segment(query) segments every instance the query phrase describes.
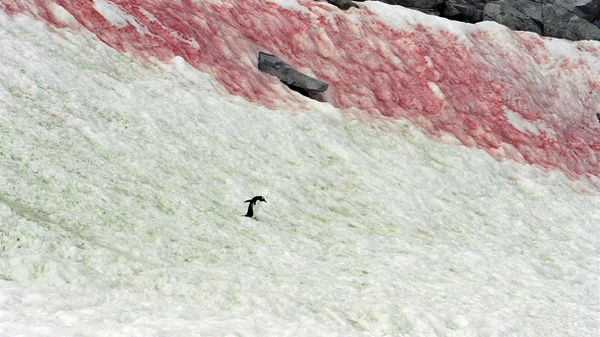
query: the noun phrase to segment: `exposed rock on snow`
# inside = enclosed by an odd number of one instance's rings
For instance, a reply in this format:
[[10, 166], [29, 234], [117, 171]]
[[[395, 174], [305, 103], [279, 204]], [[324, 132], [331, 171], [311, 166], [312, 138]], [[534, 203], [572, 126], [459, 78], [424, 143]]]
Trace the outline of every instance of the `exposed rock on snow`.
[[493, 21], [497, 22], [515, 30], [531, 31], [542, 35], [544, 31], [543, 25], [544, 26], [543, 22], [547, 21], [542, 16], [541, 6], [531, 1], [525, 0], [501, 0], [487, 3], [484, 8], [484, 20]]
[[319, 100], [321, 99], [320, 94], [328, 89], [328, 84], [324, 82], [306, 75], [292, 68], [286, 63], [275, 56], [267, 53], [259, 52], [258, 67], [261, 71], [277, 77], [291, 89], [311, 98]]
[[343, 10], [347, 10], [353, 7], [355, 8], [359, 8], [359, 6], [352, 1], [348, 0], [327, 0], [327, 2], [338, 7], [339, 8]]
[[477, 22], [482, 21], [483, 17], [483, 9], [485, 4], [484, 1], [478, 0], [447, 0], [445, 3], [445, 7], [442, 12], [442, 16], [452, 19], [461, 21], [470, 22]]
[[399, 5], [421, 11], [422, 12], [433, 15], [440, 15], [440, 11], [441, 7], [444, 3], [444, 0], [426, 0], [422, 1], [418, 0], [379, 0], [382, 2], [387, 3], [393, 5]]
[[424, 1], [412, 0], [377, 0], [385, 3], [407, 7], [429, 14], [442, 16], [450, 19], [474, 23], [486, 20], [498, 22], [512, 29], [517, 30], [531, 31], [543, 35], [574, 40], [600, 40], [600, 0], [465, 0], [428, 0]]
[[542, 11], [542, 4], [538, 2], [523, 0], [502, 0], [498, 1], [490, 2], [484, 7], [484, 19], [495, 21], [516, 30], [532, 31], [544, 35], [575, 40], [589, 39], [592, 40], [600, 40], [600, 28], [585, 19], [593, 20], [597, 14], [592, 12], [596, 10], [596, 6], [600, 1], [584, 1], [576, 3], [573, 0], [570, 5], [568, 2], [545, 3]]
[[588, 21], [592, 22], [600, 17], [600, 0], [564, 0], [558, 1], [554, 0], [551, 1], [573, 13], [579, 17]]
[[418, 0], [382, 0], [382, 2], [395, 5], [400, 5], [406, 7], [425, 9], [432, 9], [443, 4], [445, 0], [422, 0], [424, 1]]
[[567, 9], [561, 6], [552, 6], [548, 5], [544, 7], [544, 23], [545, 35], [573, 40], [600, 40], [600, 28], [592, 23], [576, 15]]

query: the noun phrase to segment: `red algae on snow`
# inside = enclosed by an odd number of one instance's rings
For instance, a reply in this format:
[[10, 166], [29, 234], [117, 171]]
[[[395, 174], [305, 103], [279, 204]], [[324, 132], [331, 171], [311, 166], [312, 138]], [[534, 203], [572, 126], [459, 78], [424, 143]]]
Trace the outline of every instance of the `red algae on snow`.
[[[21, 13], [39, 18], [60, 29], [68, 25], [53, 13], [57, 5], [63, 7], [86, 29], [113, 48], [145, 58], [167, 61], [178, 55], [197, 69], [209, 73], [234, 95], [240, 95], [251, 101], [271, 107], [281, 104], [302, 107], [302, 99], [283, 90], [277, 80], [256, 70], [256, 59], [259, 51], [273, 53], [296, 68], [331, 84], [325, 98], [340, 109], [359, 108], [374, 117], [383, 116], [408, 119], [433, 135], [451, 134], [467, 146], [483, 148], [498, 159], [510, 159], [564, 172], [572, 178], [600, 176], [600, 128], [595, 117], [600, 111], [600, 83], [593, 75], [592, 69], [600, 69], [598, 46], [590, 43], [566, 43], [582, 55], [559, 55], [548, 46], [552, 41], [533, 34], [503, 31], [501, 38], [482, 26], [460, 36], [448, 30], [423, 24], [390, 25], [367, 6], [345, 12], [339, 11], [328, 5], [311, 1], [298, 1], [298, 8], [264, 0], [225, 1], [107, 0], [25, 0], [0, 0], [0, 8], [10, 15]], [[104, 7], [126, 17], [125, 22], [115, 23], [101, 11]]]

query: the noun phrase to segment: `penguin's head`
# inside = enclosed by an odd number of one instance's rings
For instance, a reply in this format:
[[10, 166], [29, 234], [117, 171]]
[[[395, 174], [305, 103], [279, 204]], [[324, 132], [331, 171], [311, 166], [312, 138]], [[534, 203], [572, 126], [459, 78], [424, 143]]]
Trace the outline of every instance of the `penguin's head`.
[[262, 196], [256, 196], [251, 199], [249, 199], [243, 202], [248, 202], [252, 204], [256, 204], [257, 201], [266, 202], [267, 202], [265, 198]]

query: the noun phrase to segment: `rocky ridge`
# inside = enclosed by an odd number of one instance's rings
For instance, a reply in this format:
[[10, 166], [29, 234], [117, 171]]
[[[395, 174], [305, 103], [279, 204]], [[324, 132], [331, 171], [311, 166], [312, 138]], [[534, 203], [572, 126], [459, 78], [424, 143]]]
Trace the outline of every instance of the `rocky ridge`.
[[[494, 21], [504, 25], [514, 30], [529, 31], [537, 33], [541, 35], [572, 40], [600, 40], [600, 0], [374, 0], [394, 5], [399, 5], [421, 11], [430, 14], [444, 17], [455, 20], [473, 23], [483, 21]], [[342, 1], [338, 0], [333, 1], [327, 1], [333, 4]], [[350, 0], [344, 0], [345, 4]]]

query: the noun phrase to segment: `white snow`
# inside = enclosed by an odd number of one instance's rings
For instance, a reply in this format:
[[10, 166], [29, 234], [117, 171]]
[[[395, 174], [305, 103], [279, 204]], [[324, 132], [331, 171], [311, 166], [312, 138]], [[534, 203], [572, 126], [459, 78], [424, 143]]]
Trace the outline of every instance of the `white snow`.
[[139, 8], [140, 12], [149, 20], [153, 23], [157, 23], [158, 21], [158, 20], [154, 15], [143, 8]]
[[52, 12], [55, 17], [56, 18], [61, 21], [65, 24], [71, 27], [75, 27], [79, 26], [79, 24], [77, 20], [63, 7], [53, 2], [50, 2], [48, 6]]
[[305, 7], [299, 4], [297, 0], [266, 0], [268, 1], [292, 10], [299, 11], [307, 13], [311, 12]]
[[124, 28], [130, 25], [134, 26], [136, 30], [142, 34], [146, 34], [147, 35], [151, 34], [147, 28], [143, 25], [139, 23], [135, 17], [127, 13], [119, 6], [110, 1], [106, 0], [94, 0], [94, 8], [108, 21], [113, 25], [118, 28]]
[[522, 132], [527, 132], [535, 135], [539, 135], [540, 133], [539, 129], [534, 124], [523, 118], [522, 118], [520, 114], [506, 107], [503, 107], [503, 111], [504, 111], [510, 123], [517, 129]]
[[[475, 25], [451, 20], [441, 17], [426, 14], [419, 11], [399, 6], [391, 6], [385, 3], [377, 1], [368, 1], [363, 4], [370, 11], [377, 15], [381, 20], [391, 27], [395, 27], [400, 31], [408, 29], [412, 27], [426, 23], [427, 27], [454, 33], [458, 40], [464, 43], [468, 42], [467, 36], [470, 32], [480, 28], [480, 24]], [[506, 27], [497, 24], [494, 26], [486, 26], [490, 29], [502, 29], [507, 30]]]
[[[482, 151], [431, 139], [407, 122], [382, 120], [364, 123], [324, 103], [308, 102], [306, 111], [269, 110], [228, 94], [218, 83], [178, 58], [161, 68], [151, 68], [104, 45], [90, 34], [63, 30], [59, 35], [27, 17], [9, 18], [0, 12], [0, 201], [0, 336], [505, 336], [598, 336], [600, 268], [600, 194], [592, 184], [510, 161], [498, 162]], [[267, 199], [255, 221], [243, 217], [246, 199], [262, 193]], [[535, 129], [514, 115], [512, 123], [529, 133]]]
[[441, 100], [445, 99], [445, 96], [441, 89], [436, 83], [432, 82], [428, 82], [428, 86], [436, 96], [437, 98]]

